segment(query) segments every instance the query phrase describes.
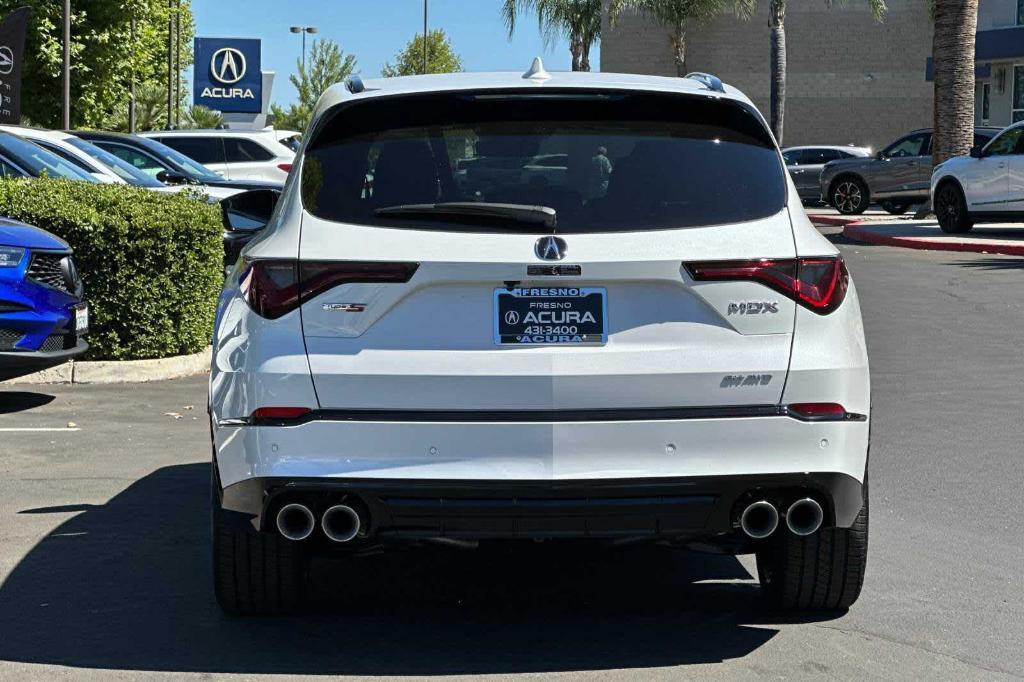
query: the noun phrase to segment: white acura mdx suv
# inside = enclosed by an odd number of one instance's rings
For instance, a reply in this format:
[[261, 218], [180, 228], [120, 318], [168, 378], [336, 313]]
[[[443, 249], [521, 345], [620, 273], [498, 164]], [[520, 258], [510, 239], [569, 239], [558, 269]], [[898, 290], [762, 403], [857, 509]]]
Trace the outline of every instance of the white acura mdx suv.
[[[213, 541], [215, 593], [223, 610], [238, 614], [281, 612], [300, 606], [311, 559], [346, 557], [358, 571], [360, 553], [430, 541], [649, 539], [737, 554], [755, 552], [760, 582], [773, 605], [803, 609], [846, 608], [858, 598], [864, 576], [868, 523], [869, 373], [857, 294], [837, 249], [810, 225], [765, 120], [742, 93], [703, 73], [683, 79], [601, 73], [547, 73], [537, 61], [527, 73], [459, 74], [385, 79], [334, 86], [321, 98], [280, 201], [263, 232], [246, 248], [224, 288], [217, 314], [209, 403], [213, 437]], [[539, 157], [563, 163], [562, 172], [531, 173], [525, 168]]]

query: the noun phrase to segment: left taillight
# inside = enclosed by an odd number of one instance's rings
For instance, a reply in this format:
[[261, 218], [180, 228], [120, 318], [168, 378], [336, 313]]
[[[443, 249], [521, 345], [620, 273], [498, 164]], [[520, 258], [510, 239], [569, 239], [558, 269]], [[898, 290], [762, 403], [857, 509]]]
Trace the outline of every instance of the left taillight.
[[245, 299], [254, 312], [267, 319], [276, 319], [299, 307], [302, 303], [334, 287], [351, 283], [404, 283], [409, 281], [418, 268], [418, 263], [399, 263], [336, 261], [255, 260], [248, 263], [240, 281], [240, 288]]
[[771, 259], [697, 262], [684, 264], [694, 281], [734, 281], [749, 280], [758, 282], [784, 295], [816, 313], [825, 315], [832, 312], [840, 306], [845, 297], [849, 282], [849, 276], [844, 262], [841, 256], [791, 258], [787, 259]]
[[288, 174], [292, 170], [293, 164], [289, 163], [282, 163], [277, 165], [280, 170]]

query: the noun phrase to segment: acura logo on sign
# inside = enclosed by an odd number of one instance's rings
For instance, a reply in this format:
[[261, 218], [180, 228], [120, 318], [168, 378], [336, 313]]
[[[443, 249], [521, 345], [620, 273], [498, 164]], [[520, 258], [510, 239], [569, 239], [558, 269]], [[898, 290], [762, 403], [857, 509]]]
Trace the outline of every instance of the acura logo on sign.
[[227, 47], [216, 50], [211, 59], [211, 73], [214, 79], [223, 84], [230, 85], [238, 82], [244, 78], [247, 68], [245, 56], [241, 51], [235, 48]]
[[13, 53], [9, 47], [5, 46], [0, 46], [0, 75], [9, 75], [13, 71], [15, 66]]
[[535, 245], [535, 253], [537, 257], [543, 260], [562, 260], [567, 253], [567, 244], [563, 239], [553, 236], [539, 238]]

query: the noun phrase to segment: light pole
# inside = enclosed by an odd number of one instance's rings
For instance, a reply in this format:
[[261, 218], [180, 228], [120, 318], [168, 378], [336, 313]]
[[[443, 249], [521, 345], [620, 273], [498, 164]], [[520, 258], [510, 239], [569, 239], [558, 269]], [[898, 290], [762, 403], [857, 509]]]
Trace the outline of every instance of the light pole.
[[428, 0], [424, 0], [423, 13], [423, 48], [422, 71], [423, 75], [427, 74], [428, 68]]
[[63, 82], [62, 85], [62, 116], [63, 128], [68, 131], [71, 127], [70, 116], [70, 37], [71, 15], [71, 5], [70, 0], [65, 0], [63, 4], [63, 24], [62, 67]]
[[305, 73], [306, 63], [306, 34], [314, 34], [318, 32], [317, 26], [290, 26], [290, 32], [295, 34], [302, 33], [302, 69]]

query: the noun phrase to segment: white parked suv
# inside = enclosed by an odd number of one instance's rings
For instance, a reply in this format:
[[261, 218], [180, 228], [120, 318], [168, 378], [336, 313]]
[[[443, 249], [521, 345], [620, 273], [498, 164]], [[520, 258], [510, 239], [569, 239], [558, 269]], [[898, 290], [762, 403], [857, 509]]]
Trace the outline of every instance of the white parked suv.
[[[857, 295], [839, 252], [809, 222], [764, 119], [741, 92], [701, 73], [686, 79], [591, 73], [545, 73], [538, 63], [526, 73], [458, 74], [396, 78], [334, 86], [321, 98], [292, 178], [264, 232], [247, 247], [219, 298], [209, 399], [214, 447], [213, 496], [215, 589], [221, 607], [232, 613], [278, 612], [300, 605], [311, 560], [347, 557], [358, 572], [360, 553], [406, 541], [651, 540], [757, 555], [759, 578], [773, 604], [802, 609], [845, 608], [859, 597], [866, 562], [870, 393], [868, 363]], [[512, 167], [563, 154], [565, 174], [510, 173], [461, 187], [456, 169], [473, 157]]]
[[177, 130], [140, 133], [141, 136], [153, 138], [231, 180], [262, 180], [282, 183], [286, 180], [294, 159], [295, 150], [286, 143], [293, 135], [281, 135], [273, 129], [259, 130], [219, 130]]
[[976, 222], [984, 220], [1001, 221], [1024, 221], [1024, 120], [1007, 128], [985, 145], [972, 148], [970, 155], [950, 159], [935, 168], [931, 180], [931, 193], [932, 205], [942, 230], [948, 233], [967, 233]]

